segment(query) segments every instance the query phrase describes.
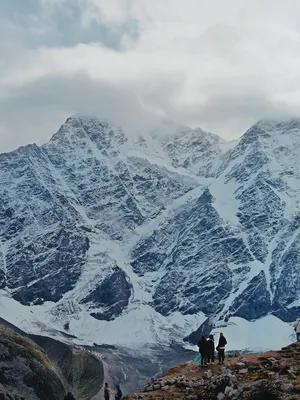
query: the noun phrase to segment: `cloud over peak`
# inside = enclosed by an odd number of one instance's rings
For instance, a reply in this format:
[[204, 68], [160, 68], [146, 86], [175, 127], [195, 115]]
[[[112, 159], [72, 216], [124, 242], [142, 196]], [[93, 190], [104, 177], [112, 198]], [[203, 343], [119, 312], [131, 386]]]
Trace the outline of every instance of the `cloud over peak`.
[[300, 34], [299, 1], [276, 2], [269, 0], [227, 0], [213, 0], [209, 2], [202, 0], [31, 0], [2, 0], [0, 6], [0, 150], [5, 151], [32, 141], [43, 142], [54, 132], [67, 116], [74, 113], [92, 113], [111, 120], [129, 130], [146, 130], [161, 118], [185, 125], [198, 126], [229, 138], [239, 136], [252, 123], [261, 118], [298, 113], [300, 81], [299, 72], [300, 63], [299, 46]]

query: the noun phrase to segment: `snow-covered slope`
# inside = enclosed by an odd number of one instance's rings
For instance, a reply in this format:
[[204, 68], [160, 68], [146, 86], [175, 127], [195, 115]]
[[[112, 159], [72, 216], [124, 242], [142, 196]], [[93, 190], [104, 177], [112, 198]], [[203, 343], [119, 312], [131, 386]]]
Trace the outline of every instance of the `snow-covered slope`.
[[121, 343], [130, 346], [145, 343], [168, 343], [181, 340], [194, 331], [216, 329], [237, 320], [254, 321], [272, 314], [286, 333], [288, 323], [293, 321], [300, 309], [300, 281], [299, 268], [300, 246], [300, 161], [300, 120], [292, 120], [280, 122], [262, 121], [252, 126], [238, 142], [228, 143], [200, 129], [177, 128], [167, 136], [158, 132], [144, 137], [133, 138], [117, 128], [95, 118], [70, 117], [47, 144], [41, 147], [30, 145], [0, 156], [0, 315], [23, 328], [36, 333], [46, 330], [54, 336], [66, 330], [81, 342]]

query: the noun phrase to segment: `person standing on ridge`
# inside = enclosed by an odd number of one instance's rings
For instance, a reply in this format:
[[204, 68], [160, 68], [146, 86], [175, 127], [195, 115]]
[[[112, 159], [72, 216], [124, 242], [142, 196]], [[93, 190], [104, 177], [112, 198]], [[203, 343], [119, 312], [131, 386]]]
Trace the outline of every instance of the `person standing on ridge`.
[[115, 400], [121, 400], [123, 396], [120, 386], [120, 384], [118, 384], [117, 383], [116, 388]]
[[220, 334], [219, 342], [217, 347], [219, 362], [219, 364], [224, 364], [225, 354], [225, 347], [227, 343], [227, 341], [222, 332]]
[[198, 343], [199, 352], [201, 355], [201, 366], [207, 366], [207, 358], [208, 346], [207, 341], [204, 336], [201, 336], [201, 337]]
[[215, 348], [214, 339], [213, 335], [210, 335], [208, 340], [207, 341], [207, 352], [208, 364], [214, 364], [215, 356]]
[[299, 341], [300, 341], [300, 317], [297, 317], [294, 329], [296, 333], [296, 340]]
[[109, 400], [110, 398], [110, 391], [108, 383], [105, 383], [104, 392], [104, 398], [105, 400]]

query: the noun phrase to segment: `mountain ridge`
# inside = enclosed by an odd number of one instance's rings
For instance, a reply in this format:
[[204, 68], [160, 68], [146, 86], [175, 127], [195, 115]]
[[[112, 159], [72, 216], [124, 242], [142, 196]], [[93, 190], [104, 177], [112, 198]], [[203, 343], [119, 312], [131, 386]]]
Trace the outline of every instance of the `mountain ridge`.
[[41, 146], [29, 145], [1, 155], [0, 236], [0, 301], [5, 309], [15, 298], [16, 320], [20, 313], [34, 311], [35, 317], [25, 324], [30, 329], [62, 329], [67, 321], [72, 332], [82, 340], [87, 340], [89, 326], [95, 333], [102, 327], [108, 331], [123, 321], [136, 321], [138, 327], [146, 323], [146, 334], [141, 336], [139, 327], [131, 339], [140, 343], [149, 340], [167, 343], [171, 340], [181, 341], [204, 323], [214, 329], [236, 317], [251, 321], [273, 314], [282, 321], [291, 322], [299, 311], [300, 283], [296, 270], [300, 254], [300, 177], [297, 153], [300, 147], [300, 119], [281, 122], [261, 121], [250, 128], [235, 146], [199, 129], [192, 129], [169, 136], [169, 140], [153, 135], [148, 138], [129, 138], [123, 131], [95, 118], [70, 117], [49, 142]]

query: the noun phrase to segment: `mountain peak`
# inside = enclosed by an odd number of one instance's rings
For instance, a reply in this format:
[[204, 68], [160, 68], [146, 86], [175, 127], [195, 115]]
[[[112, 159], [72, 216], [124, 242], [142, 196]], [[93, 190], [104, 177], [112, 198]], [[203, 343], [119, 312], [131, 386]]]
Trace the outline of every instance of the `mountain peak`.
[[54, 134], [50, 141], [51, 142], [60, 142], [67, 143], [73, 147], [82, 147], [84, 143], [91, 143], [97, 147], [100, 150], [112, 148], [117, 148], [127, 141], [125, 134], [121, 128], [114, 126], [108, 122], [92, 116], [73, 115], [67, 118], [64, 124], [60, 128], [57, 133]]
[[73, 114], [66, 119], [65, 124], [71, 124], [71, 125], [75, 123], [86, 124], [94, 123], [99, 124], [105, 127], [109, 127], [113, 128], [114, 124], [109, 121], [105, 119], [102, 119], [93, 115], [75, 114]]
[[[291, 118], [287, 119], [281, 119], [283, 120], [275, 119], [273, 120], [269, 119], [261, 120], [252, 125], [242, 136], [240, 141], [235, 150], [246, 149], [249, 145], [260, 146], [264, 142], [264, 148], [268, 142], [272, 147], [276, 146], [274, 141], [280, 140], [280, 146], [287, 145], [291, 145], [295, 140], [298, 142], [300, 138], [300, 118]], [[281, 136], [285, 136], [288, 138], [285, 139]]]
[[264, 119], [260, 120], [251, 126], [250, 130], [254, 127], [258, 127], [263, 130], [267, 132], [277, 133], [275, 132], [281, 133], [290, 132], [290, 131], [295, 129], [300, 130], [300, 118], [298, 117], [289, 117], [291, 118], [273, 119]]

